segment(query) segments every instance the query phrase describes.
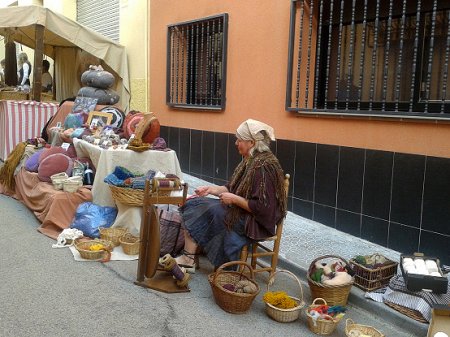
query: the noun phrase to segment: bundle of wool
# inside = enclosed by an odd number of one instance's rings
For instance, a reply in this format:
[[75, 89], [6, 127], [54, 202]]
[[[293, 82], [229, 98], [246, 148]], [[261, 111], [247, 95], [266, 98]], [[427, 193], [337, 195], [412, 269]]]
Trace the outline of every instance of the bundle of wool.
[[15, 185], [14, 172], [17, 166], [20, 162], [23, 154], [24, 154], [26, 146], [26, 142], [22, 142], [17, 144], [13, 151], [9, 155], [4, 164], [0, 169], [0, 181], [8, 190], [15, 191]]

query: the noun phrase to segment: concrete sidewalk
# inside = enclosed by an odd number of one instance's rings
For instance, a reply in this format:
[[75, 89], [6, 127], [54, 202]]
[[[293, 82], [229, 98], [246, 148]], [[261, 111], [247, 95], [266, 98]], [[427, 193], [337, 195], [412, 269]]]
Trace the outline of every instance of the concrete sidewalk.
[[[289, 211], [284, 223], [283, 236], [281, 241], [279, 267], [293, 272], [299, 276], [304, 285], [304, 289], [309, 292], [306, 276], [307, 271], [312, 261], [321, 256], [328, 255], [336, 255], [348, 260], [358, 255], [366, 255], [378, 253], [394, 261], [399, 261], [400, 253], [365, 240], [358, 238], [311, 220], [306, 219]], [[353, 285], [349, 298], [349, 303], [363, 310], [374, 313], [391, 323], [392, 325], [416, 332], [413, 336], [426, 336], [428, 325], [414, 320], [392, 309], [384, 304], [373, 301], [364, 297], [365, 292]], [[193, 193], [195, 187], [203, 185], [211, 185], [211, 183], [183, 173], [183, 179], [189, 184], [189, 193]]]

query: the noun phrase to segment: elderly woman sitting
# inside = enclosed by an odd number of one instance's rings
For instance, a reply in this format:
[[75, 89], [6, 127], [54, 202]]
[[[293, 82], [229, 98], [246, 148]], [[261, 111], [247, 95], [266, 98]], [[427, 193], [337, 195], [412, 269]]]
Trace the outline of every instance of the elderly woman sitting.
[[[176, 258], [177, 263], [189, 272], [195, 272], [196, 263], [195, 257], [198, 247], [202, 248], [210, 262], [217, 267], [228, 261], [238, 260], [239, 254], [243, 246], [254, 240], [260, 240], [275, 235], [276, 227], [286, 215], [286, 199], [284, 195], [284, 174], [278, 160], [269, 148], [270, 142], [275, 140], [273, 128], [266, 124], [249, 118], [239, 126], [236, 133], [237, 138], [235, 144], [243, 158], [241, 162], [236, 168], [229, 183], [223, 186], [204, 186], [197, 188], [195, 192], [197, 197], [190, 199], [180, 209], [185, 224], [185, 247], [182, 255]], [[219, 198], [205, 197], [211, 195]]]

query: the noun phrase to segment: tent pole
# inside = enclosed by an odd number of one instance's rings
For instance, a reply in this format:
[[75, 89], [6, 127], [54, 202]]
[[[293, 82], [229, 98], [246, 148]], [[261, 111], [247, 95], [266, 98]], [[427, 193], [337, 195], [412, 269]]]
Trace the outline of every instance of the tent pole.
[[40, 25], [35, 25], [35, 41], [36, 41], [34, 57], [33, 85], [33, 98], [36, 102], [41, 100], [42, 84], [42, 67], [44, 44], [44, 26]]

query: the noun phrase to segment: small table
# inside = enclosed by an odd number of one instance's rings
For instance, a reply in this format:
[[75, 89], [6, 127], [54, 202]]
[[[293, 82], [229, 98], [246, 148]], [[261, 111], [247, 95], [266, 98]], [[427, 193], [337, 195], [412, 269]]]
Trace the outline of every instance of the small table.
[[106, 176], [114, 171], [116, 166], [122, 166], [133, 172], [140, 172], [144, 174], [149, 170], [160, 171], [167, 174], [169, 173], [177, 175], [182, 180], [182, 173], [175, 150], [163, 151], [150, 150], [142, 152], [135, 152], [131, 150], [123, 149], [103, 149], [98, 146], [79, 139], [74, 139], [73, 141], [78, 157], [89, 157], [96, 169], [95, 180], [92, 188], [93, 200], [94, 203], [102, 206], [116, 206], [108, 184], [103, 181]]

